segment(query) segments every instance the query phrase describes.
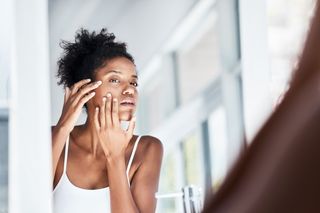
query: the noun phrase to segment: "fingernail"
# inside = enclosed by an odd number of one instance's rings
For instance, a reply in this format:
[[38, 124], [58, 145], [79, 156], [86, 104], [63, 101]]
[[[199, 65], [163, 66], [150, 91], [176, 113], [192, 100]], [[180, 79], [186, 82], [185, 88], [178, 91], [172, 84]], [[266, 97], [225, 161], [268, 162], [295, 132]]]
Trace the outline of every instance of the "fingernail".
[[87, 82], [90, 82], [92, 80], [90, 79], [86, 79]]
[[100, 85], [102, 82], [103, 81], [99, 81], [95, 82], [96, 85]]
[[103, 97], [103, 101], [106, 101], [106, 97]]
[[115, 102], [118, 100], [115, 98], [112, 100]]
[[98, 111], [99, 109], [99, 107], [96, 107], [95, 110]]
[[107, 97], [111, 97], [111, 94], [109, 93], [108, 92]]

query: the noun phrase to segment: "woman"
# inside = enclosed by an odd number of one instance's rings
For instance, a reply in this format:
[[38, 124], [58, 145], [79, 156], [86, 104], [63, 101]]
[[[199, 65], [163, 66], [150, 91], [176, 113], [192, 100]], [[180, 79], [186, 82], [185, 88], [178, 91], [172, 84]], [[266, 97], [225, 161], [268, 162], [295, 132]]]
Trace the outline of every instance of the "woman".
[[[155, 194], [157, 190], [163, 151], [162, 143], [156, 138], [151, 136], [138, 136], [133, 134], [135, 125], [134, 113], [136, 109], [138, 98], [137, 84], [138, 79], [133, 57], [127, 51], [125, 43], [115, 42], [115, 36], [103, 29], [98, 33], [82, 29], [76, 34], [74, 42], [63, 42], [62, 47], [65, 51], [63, 56], [58, 63], [59, 68], [58, 72], [59, 84], [63, 84], [66, 89], [62, 114], [56, 126], [52, 128], [53, 183], [54, 213], [70, 213], [93, 212], [97, 213], [118, 212], [154, 212], [156, 205]], [[85, 107], [87, 114], [86, 122], [82, 125], [74, 126], [83, 107]], [[130, 122], [127, 130], [123, 130], [120, 124], [121, 120]]]

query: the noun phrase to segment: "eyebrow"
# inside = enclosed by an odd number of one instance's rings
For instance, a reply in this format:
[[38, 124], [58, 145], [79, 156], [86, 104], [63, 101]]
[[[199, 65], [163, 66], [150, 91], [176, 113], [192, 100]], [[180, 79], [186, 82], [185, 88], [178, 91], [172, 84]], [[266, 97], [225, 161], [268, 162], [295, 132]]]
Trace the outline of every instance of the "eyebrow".
[[[109, 70], [111, 71], [108, 71], [105, 73], [106, 75], [110, 73], [114, 73], [118, 74], [123, 75], [123, 73], [119, 71], [113, 70]], [[136, 75], [132, 75], [132, 77], [138, 79], [138, 76]]]

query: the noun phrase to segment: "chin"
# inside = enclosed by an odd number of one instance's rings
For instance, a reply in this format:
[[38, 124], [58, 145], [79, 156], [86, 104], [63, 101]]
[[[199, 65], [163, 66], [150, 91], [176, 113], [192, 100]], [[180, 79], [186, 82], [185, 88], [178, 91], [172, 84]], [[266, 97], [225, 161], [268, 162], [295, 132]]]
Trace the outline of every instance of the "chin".
[[132, 117], [133, 114], [130, 112], [123, 112], [122, 114], [121, 112], [119, 116], [121, 121], [130, 121]]

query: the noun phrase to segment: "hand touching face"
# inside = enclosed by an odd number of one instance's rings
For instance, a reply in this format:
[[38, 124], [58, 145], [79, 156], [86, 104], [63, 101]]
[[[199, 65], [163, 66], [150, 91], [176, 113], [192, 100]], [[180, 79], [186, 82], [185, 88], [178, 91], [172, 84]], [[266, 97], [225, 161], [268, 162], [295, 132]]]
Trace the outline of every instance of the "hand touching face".
[[124, 57], [120, 57], [107, 61], [105, 66], [96, 71], [96, 80], [102, 80], [102, 85], [95, 90], [96, 94], [92, 101], [92, 107], [103, 107], [103, 97], [107, 97], [107, 93], [111, 93], [112, 97], [117, 99], [118, 107], [119, 119], [127, 121], [131, 119], [135, 112], [138, 100], [138, 92], [137, 90], [138, 82], [135, 66], [131, 61]]

